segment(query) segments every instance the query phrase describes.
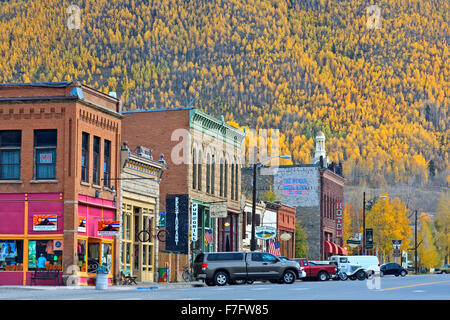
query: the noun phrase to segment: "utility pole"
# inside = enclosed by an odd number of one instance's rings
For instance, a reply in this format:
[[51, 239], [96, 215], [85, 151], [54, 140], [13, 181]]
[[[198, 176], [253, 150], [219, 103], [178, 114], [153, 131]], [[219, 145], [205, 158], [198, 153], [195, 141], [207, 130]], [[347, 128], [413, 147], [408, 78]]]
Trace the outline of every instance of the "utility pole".
[[365, 209], [366, 205], [365, 198], [365, 192], [363, 192], [363, 252], [364, 256], [366, 253], [366, 238], [365, 221]]
[[414, 257], [414, 267], [416, 275], [418, 273], [417, 264], [417, 232], [417, 210], [415, 210], [415, 244], [414, 248], [415, 252]]
[[253, 190], [252, 195], [253, 193], [252, 200], [252, 228], [250, 251], [255, 251], [256, 249], [255, 228], [256, 222], [256, 179], [257, 165], [256, 160], [253, 166], [253, 187], [252, 185]]

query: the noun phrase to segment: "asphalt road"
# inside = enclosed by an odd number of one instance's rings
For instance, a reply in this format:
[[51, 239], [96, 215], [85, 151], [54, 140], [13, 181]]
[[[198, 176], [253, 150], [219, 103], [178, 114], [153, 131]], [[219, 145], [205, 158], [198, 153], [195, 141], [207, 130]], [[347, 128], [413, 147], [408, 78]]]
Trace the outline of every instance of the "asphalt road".
[[111, 287], [106, 290], [97, 290], [93, 288], [76, 288], [58, 287], [41, 288], [0, 287], [0, 300], [197, 300], [201, 301], [210, 300], [238, 300], [242, 301], [249, 300], [379, 300], [450, 300], [450, 274], [443, 275], [410, 275], [403, 277], [386, 276], [378, 280], [352, 281], [299, 281], [291, 285], [256, 282], [251, 285], [229, 285], [222, 287], [204, 287], [169, 289], [138, 289], [140, 287]]

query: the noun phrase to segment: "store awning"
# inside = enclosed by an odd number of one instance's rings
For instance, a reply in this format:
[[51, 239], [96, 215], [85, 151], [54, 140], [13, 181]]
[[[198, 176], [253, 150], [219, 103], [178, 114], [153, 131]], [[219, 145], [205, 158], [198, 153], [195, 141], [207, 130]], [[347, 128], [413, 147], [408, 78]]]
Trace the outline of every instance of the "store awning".
[[324, 241], [324, 252], [339, 255], [346, 255], [348, 254], [347, 250], [343, 247], [341, 247], [334, 243], [329, 241]]
[[337, 254], [338, 252], [338, 246], [332, 242], [328, 241], [324, 241], [324, 250], [325, 252], [333, 254]]

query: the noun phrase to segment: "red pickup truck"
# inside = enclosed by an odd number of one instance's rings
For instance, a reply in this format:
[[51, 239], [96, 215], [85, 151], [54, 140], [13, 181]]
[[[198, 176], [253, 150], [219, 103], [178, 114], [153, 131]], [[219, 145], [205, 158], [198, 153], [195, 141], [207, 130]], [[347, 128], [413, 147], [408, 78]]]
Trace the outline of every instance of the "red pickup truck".
[[317, 264], [310, 262], [305, 258], [294, 258], [290, 259], [297, 262], [303, 269], [306, 273], [306, 277], [304, 279], [308, 279], [314, 278], [322, 281], [326, 281], [336, 274], [337, 270], [336, 266], [333, 264]]

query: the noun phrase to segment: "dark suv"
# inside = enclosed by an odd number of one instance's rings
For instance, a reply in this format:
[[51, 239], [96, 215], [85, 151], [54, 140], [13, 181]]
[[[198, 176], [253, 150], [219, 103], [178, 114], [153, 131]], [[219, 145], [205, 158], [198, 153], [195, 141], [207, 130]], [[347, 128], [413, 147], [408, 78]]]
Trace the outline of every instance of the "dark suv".
[[284, 261], [269, 253], [263, 252], [216, 252], [212, 253], [200, 253], [196, 258], [193, 265], [194, 278], [198, 280], [203, 280], [208, 286], [217, 285], [221, 286], [230, 283], [234, 283], [238, 280], [254, 281], [257, 280], [268, 280], [272, 282], [278, 282], [290, 284], [295, 282], [299, 275], [300, 268], [295, 261]]

